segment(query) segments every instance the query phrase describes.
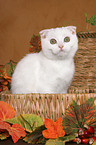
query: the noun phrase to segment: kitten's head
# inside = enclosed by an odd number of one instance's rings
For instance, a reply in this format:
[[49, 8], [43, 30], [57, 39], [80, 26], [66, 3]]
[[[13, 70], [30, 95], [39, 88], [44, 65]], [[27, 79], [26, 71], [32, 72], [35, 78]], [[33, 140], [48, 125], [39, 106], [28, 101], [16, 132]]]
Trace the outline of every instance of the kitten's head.
[[57, 28], [47, 29], [40, 31], [41, 41], [42, 50], [45, 56], [50, 59], [66, 59], [73, 58], [78, 48], [78, 40], [76, 34], [76, 27], [72, 26], [67, 26], [69, 27], [65, 27]]

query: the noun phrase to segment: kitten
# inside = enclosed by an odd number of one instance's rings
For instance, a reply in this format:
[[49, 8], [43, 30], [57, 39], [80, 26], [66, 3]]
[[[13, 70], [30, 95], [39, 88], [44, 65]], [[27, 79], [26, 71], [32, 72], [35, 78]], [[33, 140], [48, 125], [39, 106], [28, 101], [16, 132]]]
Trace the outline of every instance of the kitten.
[[67, 93], [68, 88], [70, 85], [71, 84], [75, 69], [74, 62], [73, 58], [78, 48], [78, 40], [76, 34], [76, 27], [72, 26], [68, 26], [66, 27], [47, 29], [40, 31], [41, 41], [42, 51], [38, 53], [27, 54], [17, 65], [12, 77], [11, 90], [13, 94], [18, 94], [37, 93]]

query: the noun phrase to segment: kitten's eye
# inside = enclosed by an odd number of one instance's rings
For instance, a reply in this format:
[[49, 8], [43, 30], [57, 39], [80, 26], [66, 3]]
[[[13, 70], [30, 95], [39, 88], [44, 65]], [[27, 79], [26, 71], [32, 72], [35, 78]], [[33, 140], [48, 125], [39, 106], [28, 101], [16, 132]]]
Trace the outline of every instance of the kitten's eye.
[[64, 40], [64, 42], [69, 42], [70, 40], [70, 38], [69, 37], [65, 37]]
[[57, 42], [55, 39], [51, 39], [50, 42], [52, 44], [56, 44]]

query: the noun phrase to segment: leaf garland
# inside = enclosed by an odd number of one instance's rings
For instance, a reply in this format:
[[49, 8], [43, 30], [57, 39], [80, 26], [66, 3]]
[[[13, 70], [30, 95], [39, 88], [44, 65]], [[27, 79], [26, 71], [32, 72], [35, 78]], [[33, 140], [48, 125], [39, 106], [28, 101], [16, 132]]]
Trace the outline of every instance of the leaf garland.
[[96, 132], [96, 106], [95, 106], [93, 98], [90, 98], [84, 103], [80, 105], [78, 105], [73, 99], [73, 102], [66, 110], [63, 121], [61, 117], [56, 120], [58, 121], [54, 122], [53, 120], [45, 118], [44, 125], [42, 119], [38, 116], [34, 114], [22, 114], [16, 117], [14, 117], [15, 113], [15, 111], [11, 106], [6, 103], [2, 101], [0, 101], [0, 138], [1, 140], [5, 139], [11, 135], [14, 143], [16, 143], [22, 136], [23, 138], [23, 140], [28, 143], [43, 143], [47, 145], [53, 145], [51, 144], [59, 145], [59, 144], [63, 145], [67, 142], [72, 141], [74, 138], [75, 140], [75, 133], [77, 133], [81, 128], [81, 130], [84, 129], [84, 125], [86, 124], [92, 126], [94, 129], [94, 137], [96, 137], [95, 130]]

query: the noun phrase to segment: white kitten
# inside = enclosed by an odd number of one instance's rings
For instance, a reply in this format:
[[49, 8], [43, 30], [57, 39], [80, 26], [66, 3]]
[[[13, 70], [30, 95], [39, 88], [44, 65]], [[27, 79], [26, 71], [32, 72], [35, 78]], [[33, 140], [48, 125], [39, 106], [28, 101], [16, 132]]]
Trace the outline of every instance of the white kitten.
[[75, 69], [74, 65], [74, 61], [73, 58], [78, 48], [78, 40], [76, 34], [76, 27], [72, 26], [67, 26], [69, 27], [64, 27], [51, 29], [47, 29], [40, 32], [41, 40], [42, 51], [38, 53], [30, 54], [26, 55], [17, 65], [13, 75], [12, 78], [12, 82], [11, 87], [12, 93], [20, 94], [35, 93], [67, 93], [68, 87], [69, 87], [73, 77]]

